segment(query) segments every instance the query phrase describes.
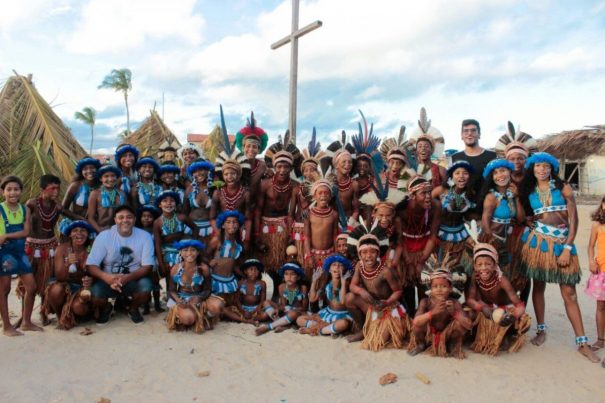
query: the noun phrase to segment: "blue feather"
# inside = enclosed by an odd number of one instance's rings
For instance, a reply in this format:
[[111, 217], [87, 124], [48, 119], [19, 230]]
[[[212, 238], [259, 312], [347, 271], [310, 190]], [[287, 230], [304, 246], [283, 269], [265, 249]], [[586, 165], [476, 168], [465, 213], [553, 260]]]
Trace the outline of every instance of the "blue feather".
[[341, 201], [339, 197], [338, 188], [336, 185], [333, 185], [333, 194], [335, 195], [335, 199], [338, 212], [339, 219], [339, 223], [343, 232], [346, 232], [347, 228], [347, 217], [343, 206]]
[[310, 141], [308, 145], [308, 149], [309, 155], [314, 156], [319, 152], [320, 145], [321, 144], [316, 141], [316, 129], [317, 128], [313, 127], [312, 136]]
[[227, 155], [231, 155], [232, 150], [230, 145], [227, 131], [224, 116], [222, 105], [220, 105], [221, 128], [221, 130], [223, 137], [224, 148]]

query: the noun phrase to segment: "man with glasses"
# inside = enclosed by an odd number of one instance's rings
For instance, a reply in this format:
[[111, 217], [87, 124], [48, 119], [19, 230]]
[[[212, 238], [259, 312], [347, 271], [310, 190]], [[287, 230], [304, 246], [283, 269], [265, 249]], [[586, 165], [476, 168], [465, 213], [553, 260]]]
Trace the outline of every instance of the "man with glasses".
[[481, 135], [479, 122], [474, 119], [466, 119], [462, 121], [461, 137], [465, 146], [464, 150], [456, 153], [452, 155], [452, 162], [463, 160], [467, 161], [474, 167], [474, 172], [471, 176], [471, 185], [476, 197], [480, 191], [482, 183], [482, 174], [485, 167], [491, 160], [496, 159], [496, 152], [480, 147], [479, 142]]
[[154, 263], [154, 247], [151, 235], [144, 230], [134, 227], [135, 219], [135, 213], [130, 206], [124, 205], [116, 208], [114, 215], [115, 225], [99, 234], [94, 242], [86, 263], [88, 272], [95, 280], [91, 289], [93, 305], [97, 324], [102, 325], [108, 322], [113, 307], [108, 303], [108, 298], [129, 298], [128, 315], [136, 325], [144, 321], [138, 308], [149, 300], [152, 287], [152, 282], [150, 278], [151, 269]]

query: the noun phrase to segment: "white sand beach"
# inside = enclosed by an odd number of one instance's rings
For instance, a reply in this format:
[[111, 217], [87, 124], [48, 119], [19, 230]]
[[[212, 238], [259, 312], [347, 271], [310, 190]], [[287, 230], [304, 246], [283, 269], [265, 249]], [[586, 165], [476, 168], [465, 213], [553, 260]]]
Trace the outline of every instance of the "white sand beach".
[[[453, 402], [510, 401], [553, 402], [605, 402], [605, 369], [584, 359], [575, 349], [573, 332], [565, 314], [558, 287], [550, 284], [546, 292], [549, 335], [546, 344], [539, 348], [527, 343], [520, 352], [492, 357], [479, 355], [466, 350], [467, 360], [434, 358], [426, 354], [413, 358], [400, 350], [387, 350], [377, 353], [362, 350], [359, 343], [349, 344], [346, 340], [298, 335], [292, 331], [255, 337], [253, 326], [221, 323], [212, 331], [199, 335], [192, 333], [168, 333], [163, 320], [164, 314], [150, 314], [138, 327], [122, 314], [114, 317], [106, 326], [100, 327], [91, 322], [66, 332], [54, 329], [54, 322], [41, 333], [27, 333], [22, 337], [9, 338], [0, 336], [0, 367], [6, 375], [0, 379], [0, 402], [94, 402], [104, 397], [114, 402], [158, 401], [165, 402], [383, 402], [410, 401]], [[589, 234], [589, 215], [594, 206], [579, 206], [581, 227], [577, 239], [584, 275], [578, 291], [586, 332], [592, 342], [596, 338], [595, 305], [583, 292], [587, 274], [586, 246]], [[399, 376], [395, 384], [379, 386], [378, 378], [389, 371]], [[10, 298], [12, 311], [17, 312], [18, 304], [13, 288]], [[430, 384], [424, 384], [416, 376], [416, 372], [430, 378]], [[95, 333], [88, 336], [79, 335], [86, 325]], [[200, 376], [203, 371], [209, 371], [209, 376]], [[528, 311], [533, 317], [531, 302]]]

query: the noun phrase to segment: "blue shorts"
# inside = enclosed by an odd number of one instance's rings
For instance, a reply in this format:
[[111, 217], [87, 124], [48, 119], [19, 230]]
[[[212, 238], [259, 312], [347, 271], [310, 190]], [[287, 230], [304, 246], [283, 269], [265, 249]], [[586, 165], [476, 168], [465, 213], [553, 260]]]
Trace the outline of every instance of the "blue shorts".
[[6, 247], [0, 248], [0, 276], [8, 276], [17, 275], [32, 274], [33, 270], [30, 262], [24, 250], [18, 251], [13, 251], [13, 247]]
[[148, 277], [142, 277], [142, 278], [128, 282], [122, 286], [122, 294], [110, 288], [108, 284], [100, 280], [95, 281], [91, 288], [91, 292], [93, 297], [104, 299], [111, 298], [115, 298], [119, 296], [132, 296], [135, 294], [146, 293], [150, 293], [153, 287], [152, 280]]

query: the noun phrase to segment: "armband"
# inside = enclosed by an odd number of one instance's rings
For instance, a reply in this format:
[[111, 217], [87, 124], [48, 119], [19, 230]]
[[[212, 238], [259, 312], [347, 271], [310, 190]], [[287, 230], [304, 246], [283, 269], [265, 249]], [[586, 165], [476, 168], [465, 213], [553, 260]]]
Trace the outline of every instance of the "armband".
[[573, 245], [567, 244], [566, 243], [563, 247], [563, 248], [568, 250], [571, 251], [573, 249]]

